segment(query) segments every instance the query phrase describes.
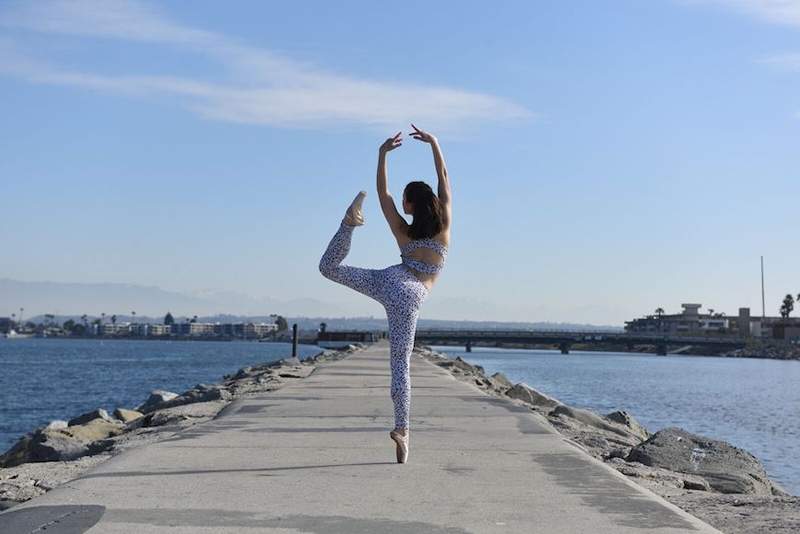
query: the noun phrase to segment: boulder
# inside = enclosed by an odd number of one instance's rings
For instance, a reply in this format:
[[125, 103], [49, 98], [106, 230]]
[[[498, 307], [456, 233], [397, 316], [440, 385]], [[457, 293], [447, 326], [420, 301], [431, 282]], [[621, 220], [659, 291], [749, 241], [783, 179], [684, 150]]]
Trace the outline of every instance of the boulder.
[[137, 411], [146, 414], [159, 410], [182, 405], [220, 400], [229, 401], [234, 397], [225, 385], [213, 385], [199, 384], [183, 393], [157, 403], [149, 403], [150, 399], [143, 405], [137, 408]]
[[457, 370], [468, 373], [484, 375], [484, 369], [480, 366], [470, 364], [463, 360], [460, 356], [453, 359], [448, 359], [441, 361], [435, 363], [441, 367], [453, 370]]
[[710, 487], [707, 481], [701, 477], [689, 474], [675, 472], [667, 469], [646, 466], [640, 463], [630, 463], [619, 457], [615, 457], [608, 460], [607, 463], [626, 476], [654, 483], [658, 486], [665, 486], [680, 489], [688, 489], [698, 491], [710, 491]]
[[153, 410], [156, 406], [175, 398], [179, 396], [175, 393], [162, 390], [153, 390], [149, 395], [146, 401], [134, 409], [142, 413], [147, 413]]
[[53, 420], [44, 428], [51, 430], [62, 430], [67, 428], [68, 427], [68, 423], [67, 421], [59, 420]]
[[624, 426], [628, 428], [630, 432], [644, 440], [648, 439], [651, 435], [648, 430], [635, 419], [632, 415], [625, 411], [616, 411], [606, 415], [605, 418], [613, 422]]
[[501, 372], [497, 372], [490, 376], [497, 387], [506, 388], [511, 388], [515, 385]]
[[505, 394], [509, 397], [520, 400], [533, 406], [547, 408], [553, 408], [562, 405], [559, 401], [535, 390], [524, 383], [518, 383], [506, 391]]
[[[567, 406], [560, 404], [553, 409], [549, 415], [553, 417], [557, 417], [561, 416], [570, 418], [589, 426], [625, 437], [630, 437], [632, 433], [624, 426], [612, 423], [601, 416], [591, 411]], [[637, 442], [642, 440], [636, 439]]]
[[88, 454], [87, 444], [75, 438], [65, 430], [53, 430], [42, 428], [24, 436], [17, 441], [15, 445], [0, 457], [0, 467], [7, 468], [30, 462], [43, 462], [75, 459]]
[[87, 423], [96, 419], [100, 419], [109, 422], [114, 422], [114, 419], [108, 414], [106, 410], [102, 409], [97, 409], [68, 420], [68, 426], [73, 427], [71, 426], [81, 425]]
[[176, 406], [159, 410], [146, 415], [135, 423], [147, 427], [155, 427], [173, 424], [185, 427], [184, 422], [191, 424], [208, 419], [212, 418], [217, 415], [227, 403], [225, 401], [215, 400], [216, 401], [202, 402]]
[[780, 488], [774, 487], [761, 463], [751, 454], [724, 441], [716, 440], [693, 434], [679, 428], [667, 428], [654, 434], [646, 441], [634, 447], [626, 458], [627, 462], [636, 462], [646, 465], [699, 476], [706, 480], [712, 489], [721, 493], [753, 494], [764, 495], [780, 494]]
[[122, 408], [117, 408], [114, 412], [114, 416], [125, 424], [127, 424], [140, 418], [144, 415], [140, 412], [135, 410], [131, 410]]
[[125, 429], [124, 425], [118, 421], [111, 422], [98, 418], [84, 424], [71, 426], [66, 430], [73, 438], [87, 444], [96, 441], [100, 440], [123, 433]]

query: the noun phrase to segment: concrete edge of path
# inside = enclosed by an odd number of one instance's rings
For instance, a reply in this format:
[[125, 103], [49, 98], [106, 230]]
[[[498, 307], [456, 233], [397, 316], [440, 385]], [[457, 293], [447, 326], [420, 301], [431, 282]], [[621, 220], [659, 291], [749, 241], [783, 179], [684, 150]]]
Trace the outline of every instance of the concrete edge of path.
[[[578, 443], [562, 434], [541, 414], [531, 410], [529, 415], [539, 422], [550, 433], [557, 435], [561, 440], [569, 445], [591, 463], [600, 467], [613, 476], [622, 481], [629, 487], [635, 490], [646, 498], [656, 502], [675, 512], [679, 515], [699, 528], [711, 532], [720, 534], [724, 533], [655, 493], [649, 489], [635, 482], [612, 467], [591, 455]], [[489, 398], [497, 399], [512, 406], [530, 408], [525, 403], [506, 397], [492, 395], [469, 381], [461, 380], [456, 376], [448, 371], [444, 370], [452, 379], [460, 382]], [[419, 354], [414, 354], [418, 360], [439, 370], [443, 369]]]

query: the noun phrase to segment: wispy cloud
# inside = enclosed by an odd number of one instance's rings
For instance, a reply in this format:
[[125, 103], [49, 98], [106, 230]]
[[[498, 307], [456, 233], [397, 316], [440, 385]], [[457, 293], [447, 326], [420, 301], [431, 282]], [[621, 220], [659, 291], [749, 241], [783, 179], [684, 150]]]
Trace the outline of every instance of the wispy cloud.
[[224, 79], [202, 79], [173, 76], [137, 74], [123, 76], [60, 68], [49, 61], [33, 57], [14, 42], [0, 43], [0, 72], [38, 83], [72, 86], [113, 93], [149, 96], [179, 96], [189, 109], [207, 118], [227, 121], [284, 126], [317, 126], [336, 121], [390, 128], [413, 119], [443, 128], [484, 121], [525, 118], [533, 115], [522, 106], [496, 96], [453, 88], [375, 81], [327, 71], [321, 68], [296, 61], [262, 48], [248, 46], [224, 35], [179, 24], [152, 6], [131, 0], [50, 0], [10, 4], [0, 11], [0, 25], [33, 32], [70, 36], [114, 39], [184, 49], [222, 65], [228, 74]]
[[800, 71], [800, 53], [789, 53], [787, 54], [776, 54], [768, 57], [761, 60], [762, 63], [786, 70], [793, 71]]
[[716, 5], [733, 9], [744, 14], [752, 16], [764, 21], [776, 24], [796, 26], [800, 28], [800, 0], [688, 0], [689, 3], [698, 3]]

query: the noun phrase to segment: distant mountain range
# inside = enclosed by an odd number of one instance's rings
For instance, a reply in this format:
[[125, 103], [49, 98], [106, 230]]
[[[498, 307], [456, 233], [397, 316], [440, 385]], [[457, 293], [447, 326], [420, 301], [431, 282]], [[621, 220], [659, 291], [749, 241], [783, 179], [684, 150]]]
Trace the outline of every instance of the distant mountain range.
[[243, 315], [267, 315], [274, 312], [283, 315], [301, 315], [310, 313], [335, 316], [347, 315], [346, 309], [310, 298], [302, 298], [284, 301], [267, 298], [259, 298], [235, 292], [216, 292], [208, 291], [192, 295], [169, 291], [153, 286], [113, 283], [85, 283], [31, 282], [0, 278], [0, 316], [18, 312], [17, 303], [27, 309], [26, 315], [49, 313], [61, 315], [80, 315], [84, 313], [97, 316], [101, 313], [119, 312], [121, 307], [126, 311], [136, 311], [137, 315], [159, 315], [169, 310], [175, 315], [211, 315], [223, 313], [228, 310], [234, 310]]
[[[61, 323], [70, 318], [78, 320], [84, 312], [94, 319], [104, 312], [110, 315], [125, 306], [126, 313], [117, 313], [118, 322], [132, 321], [135, 317], [126, 310], [136, 311], [135, 320], [142, 322], [162, 322], [165, 311], [170, 311], [177, 320], [196, 315], [201, 322], [237, 322], [241, 321], [268, 322], [275, 321], [269, 314], [277, 314], [286, 317], [290, 324], [296, 322], [301, 330], [315, 329], [324, 321], [331, 330], [356, 329], [385, 329], [387, 325], [385, 317], [358, 317], [345, 307], [310, 298], [302, 298], [284, 301], [268, 298], [259, 298], [233, 292], [210, 291], [192, 295], [169, 291], [153, 286], [111, 283], [85, 283], [29, 282], [0, 278], [0, 317], [18, 313], [17, 303], [24, 303], [26, 320], [41, 322], [44, 312], [56, 315], [55, 321]], [[621, 330], [616, 326], [604, 326], [569, 323], [456, 320], [423, 319], [419, 320], [419, 328], [530, 329], [587, 330]], [[236, 310], [238, 314], [225, 314], [224, 310]]]

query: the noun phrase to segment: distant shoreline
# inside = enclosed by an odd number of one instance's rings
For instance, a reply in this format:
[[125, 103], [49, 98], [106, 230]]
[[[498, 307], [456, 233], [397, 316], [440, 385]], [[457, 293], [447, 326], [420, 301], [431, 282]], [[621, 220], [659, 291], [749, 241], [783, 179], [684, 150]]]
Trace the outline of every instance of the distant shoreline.
[[[703, 352], [688, 350], [677, 352], [670, 352], [665, 356], [730, 358], [767, 359], [790, 361], [800, 361], [800, 345], [775, 345], [766, 344], [759, 346], [747, 347], [725, 352], [714, 353], [710, 351]], [[620, 344], [596, 345], [585, 345], [576, 342], [570, 348], [570, 352], [583, 352], [616, 353], [647, 355], [657, 357], [664, 357], [658, 354], [655, 345], [636, 345], [631, 351], [624, 345]], [[500, 350], [508, 349], [521, 350], [547, 350], [559, 351], [558, 347], [554, 345], [526, 344], [514, 343], [505, 343], [501, 346], [479, 343], [472, 343], [472, 348], [480, 348]], [[451, 347], [465, 347], [465, 343], [435, 343], [434, 346]]]

